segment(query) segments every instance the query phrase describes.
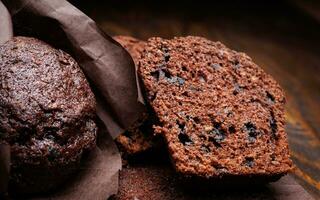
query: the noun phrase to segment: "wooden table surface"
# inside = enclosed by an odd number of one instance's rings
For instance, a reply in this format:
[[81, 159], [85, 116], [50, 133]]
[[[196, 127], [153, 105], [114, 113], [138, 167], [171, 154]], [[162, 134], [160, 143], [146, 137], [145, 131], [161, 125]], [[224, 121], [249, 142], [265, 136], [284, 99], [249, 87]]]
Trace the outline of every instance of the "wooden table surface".
[[188, 1], [164, 1], [148, 2], [136, 1], [120, 2], [112, 1], [108, 3], [104, 3], [97, 1], [84, 1], [74, 1], [77, 6], [98, 22], [102, 29], [110, 35], [129, 35], [142, 39], [146, 39], [153, 36], [158, 36], [169, 38], [176, 36], [192, 35], [203, 36], [215, 41], [220, 41], [233, 49], [245, 52], [252, 57], [255, 62], [273, 76], [283, 87], [286, 91], [287, 97], [287, 108], [286, 112], [287, 128], [292, 157], [296, 166], [294, 174], [300, 184], [304, 186], [316, 199], [320, 197], [320, 77], [320, 21], [310, 15], [298, 4], [291, 4], [285, 1], [250, 1], [241, 1], [222, 3], [210, 3], [203, 1], [192, 2]]

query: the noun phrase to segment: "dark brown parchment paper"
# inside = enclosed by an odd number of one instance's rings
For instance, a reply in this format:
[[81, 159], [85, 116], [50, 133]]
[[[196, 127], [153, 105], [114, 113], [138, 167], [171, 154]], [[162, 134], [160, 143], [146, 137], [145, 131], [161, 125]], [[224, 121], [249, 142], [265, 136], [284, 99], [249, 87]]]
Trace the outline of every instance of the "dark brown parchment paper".
[[[65, 0], [1, 0], [0, 5], [0, 41], [4, 42], [12, 37], [12, 32], [11, 19], [13, 23], [13, 29], [14, 35], [21, 35], [35, 37], [44, 41], [57, 48], [63, 49], [72, 55], [77, 61], [81, 67], [89, 81], [94, 92], [98, 103], [97, 109], [97, 113], [102, 122], [99, 131], [99, 137], [97, 147], [89, 156], [87, 161], [83, 164], [78, 174], [74, 177], [63, 187], [54, 193], [39, 197], [33, 197], [30, 199], [57, 199], [61, 200], [78, 199], [105, 199], [118, 192], [118, 174], [121, 167], [121, 158], [113, 139], [126, 129], [139, 117], [144, 108], [143, 104], [139, 102], [139, 97], [134, 65], [132, 60], [128, 53], [114, 40], [99, 29], [93, 20]], [[7, 186], [9, 174], [10, 158], [10, 147], [0, 141], [0, 193], [7, 191]], [[10, 11], [11, 17], [7, 11], [6, 8]]]

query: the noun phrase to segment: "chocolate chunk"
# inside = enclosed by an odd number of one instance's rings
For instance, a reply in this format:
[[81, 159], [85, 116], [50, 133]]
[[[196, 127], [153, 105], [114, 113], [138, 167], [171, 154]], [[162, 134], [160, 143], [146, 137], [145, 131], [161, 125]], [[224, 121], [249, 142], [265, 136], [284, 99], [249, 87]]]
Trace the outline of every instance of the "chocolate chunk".
[[163, 54], [165, 55], [164, 56], [165, 62], [168, 62], [170, 58], [170, 54], [167, 52]]
[[218, 70], [222, 67], [220, 63], [215, 63], [211, 65], [212, 68], [216, 70]]
[[185, 124], [181, 123], [178, 121], [177, 122], [178, 126], [181, 131], [184, 131], [185, 127]]
[[250, 157], [246, 157], [244, 162], [246, 166], [250, 167], [251, 169], [254, 165], [254, 158]]
[[150, 73], [153, 78], [154, 76], [154, 80], [155, 78], [158, 82], [160, 79], [160, 72], [161, 71], [157, 70], [155, 71], [154, 71]]
[[266, 94], [268, 102], [271, 104], [275, 103], [275, 99], [274, 96], [267, 91], [266, 90]]
[[274, 139], [278, 139], [277, 131], [278, 131], [277, 121], [276, 120], [273, 112], [271, 112], [271, 117], [269, 123], [271, 130], [272, 136]]
[[248, 139], [250, 143], [251, 143], [255, 142], [257, 137], [260, 133], [257, 130], [256, 126], [251, 122], [247, 122], [244, 126], [244, 128], [248, 134]]
[[188, 135], [184, 132], [180, 132], [178, 136], [180, 142], [184, 145], [191, 145], [193, 142]]
[[226, 136], [225, 131], [221, 128], [221, 124], [219, 123], [215, 123], [213, 129], [208, 132], [208, 133], [210, 137], [209, 136], [209, 141], [214, 143], [215, 146], [220, 147], [221, 147], [221, 144], [220, 143], [224, 140]]
[[235, 83], [234, 86], [233, 94], [235, 95], [239, 94], [242, 90], [243, 86], [242, 88], [238, 83]]
[[242, 68], [242, 66], [239, 61], [240, 60], [235, 60], [233, 64], [233, 68], [235, 69], [239, 69], [241, 66]]
[[158, 82], [161, 79], [166, 78], [169, 82], [173, 82], [171, 81], [175, 82], [175, 80], [171, 80], [171, 73], [167, 70], [164, 68], [158, 68], [156, 71], [150, 72], [151, 77], [152, 75]]
[[201, 147], [201, 151], [205, 153], [207, 153], [211, 152], [210, 147], [207, 145], [202, 145]]
[[235, 133], [236, 131], [235, 127], [236, 126], [232, 125], [228, 128], [229, 133]]
[[218, 138], [218, 140], [214, 137], [209, 137], [208, 141], [214, 144], [214, 146], [219, 148], [223, 146], [219, 143], [221, 142]]
[[177, 77], [176, 76], [174, 77], [167, 78], [167, 81], [172, 84], [176, 84], [180, 86], [183, 86], [185, 82], [185, 80], [183, 78]]

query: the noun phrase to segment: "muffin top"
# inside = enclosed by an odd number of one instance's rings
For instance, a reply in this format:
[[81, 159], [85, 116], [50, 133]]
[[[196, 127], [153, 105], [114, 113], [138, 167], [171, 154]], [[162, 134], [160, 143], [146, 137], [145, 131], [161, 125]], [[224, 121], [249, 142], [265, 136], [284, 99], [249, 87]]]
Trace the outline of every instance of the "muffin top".
[[[48, 146], [66, 147], [78, 140], [80, 135], [86, 132], [93, 132], [94, 139], [96, 126], [94, 122], [95, 114], [95, 98], [83, 73], [77, 63], [71, 56], [60, 50], [55, 49], [43, 42], [33, 38], [23, 37], [14, 37], [13, 39], [0, 46], [0, 137], [9, 143], [13, 146], [25, 147], [31, 149], [48, 149]], [[80, 149], [82, 142], [78, 142]]]

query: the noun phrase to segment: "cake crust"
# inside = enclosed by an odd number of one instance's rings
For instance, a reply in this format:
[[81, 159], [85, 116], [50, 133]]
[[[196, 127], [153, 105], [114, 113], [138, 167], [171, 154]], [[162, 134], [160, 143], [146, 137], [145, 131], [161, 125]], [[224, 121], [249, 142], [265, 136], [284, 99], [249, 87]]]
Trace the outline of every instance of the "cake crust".
[[251, 176], [256, 175], [277, 176], [285, 174], [292, 168], [286, 134], [284, 128], [284, 112], [285, 96], [279, 84], [269, 75], [253, 62], [251, 58], [245, 54], [231, 50], [219, 42], [213, 42], [204, 38], [190, 36], [188, 37], [178, 37], [170, 40], [159, 38], [153, 38], [149, 39], [141, 56], [139, 64], [139, 73], [146, 91], [146, 98], [159, 119], [159, 123], [154, 126], [156, 133], [164, 136], [167, 143], [169, 153], [176, 171], [187, 176], [198, 176], [207, 178], [229, 176]]

